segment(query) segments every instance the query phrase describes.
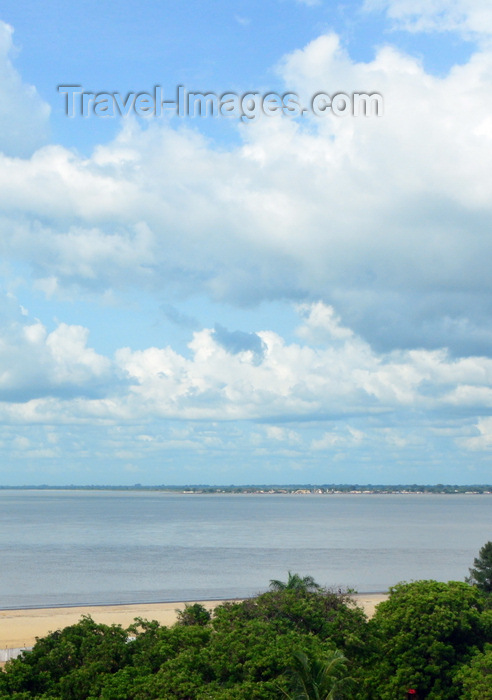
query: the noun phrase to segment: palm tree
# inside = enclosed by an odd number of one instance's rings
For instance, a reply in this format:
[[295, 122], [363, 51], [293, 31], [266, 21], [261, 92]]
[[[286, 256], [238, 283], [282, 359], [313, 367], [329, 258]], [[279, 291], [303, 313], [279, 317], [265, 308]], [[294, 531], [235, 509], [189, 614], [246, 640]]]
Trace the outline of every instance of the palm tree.
[[294, 652], [292, 664], [290, 671], [290, 691], [281, 690], [284, 696], [290, 700], [342, 700], [351, 696], [347, 694], [353, 689], [353, 681], [346, 676], [346, 659], [340, 651], [334, 650], [323, 661], [313, 657], [309, 658], [304, 652]]
[[279, 580], [270, 580], [270, 588], [275, 591], [292, 590], [307, 592], [312, 592], [320, 590], [321, 586], [315, 582], [314, 578], [310, 576], [301, 577], [299, 574], [292, 574], [289, 570], [288, 575], [288, 579], [285, 583]]

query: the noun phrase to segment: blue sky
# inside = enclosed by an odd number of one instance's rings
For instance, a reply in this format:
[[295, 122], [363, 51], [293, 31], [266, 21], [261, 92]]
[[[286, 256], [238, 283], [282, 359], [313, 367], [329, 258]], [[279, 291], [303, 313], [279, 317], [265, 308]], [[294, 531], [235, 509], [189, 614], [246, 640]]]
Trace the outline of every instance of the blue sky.
[[[492, 431], [491, 225], [492, 221], [492, 10], [486, 0], [328, 2], [285, 0], [224, 2], [3, 2], [0, 13], [0, 484], [370, 483], [491, 483]], [[177, 86], [206, 93], [295, 93], [305, 107], [316, 93], [379, 93], [385, 106], [381, 116], [326, 115], [193, 118], [167, 112], [161, 117], [68, 117], [57, 86], [74, 84], [95, 93], [151, 92], [156, 84], [173, 100]]]

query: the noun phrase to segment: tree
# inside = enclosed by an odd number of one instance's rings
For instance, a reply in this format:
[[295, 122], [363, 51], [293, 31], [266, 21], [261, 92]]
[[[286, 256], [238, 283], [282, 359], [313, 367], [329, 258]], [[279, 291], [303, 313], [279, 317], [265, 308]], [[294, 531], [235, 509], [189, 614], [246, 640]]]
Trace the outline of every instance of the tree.
[[320, 590], [321, 586], [315, 582], [314, 578], [310, 576], [306, 576], [302, 577], [298, 574], [292, 574], [289, 570], [288, 575], [288, 579], [285, 583], [279, 580], [270, 580], [270, 587], [273, 591], [292, 590], [307, 592], [312, 592]]
[[492, 542], [488, 541], [479, 551], [479, 556], [474, 559], [474, 567], [469, 569], [470, 575], [466, 580], [470, 584], [475, 586], [484, 593], [492, 593]]
[[492, 645], [487, 645], [484, 652], [476, 654], [472, 659], [469, 664], [462, 667], [456, 677], [456, 681], [462, 684], [462, 692], [460, 696], [460, 700], [492, 700]]
[[[211, 621], [208, 612], [200, 605], [187, 606], [181, 619], [172, 628], [139, 618], [128, 629], [97, 624], [87, 616], [77, 624], [38, 640], [33, 650], [7, 663], [5, 673], [0, 673], [0, 700], [160, 700], [164, 698], [178, 700], [246, 700], [278, 700], [283, 691], [288, 692], [288, 662], [298, 652], [298, 672], [302, 672], [302, 658], [312, 679], [326, 679], [319, 686], [322, 700], [339, 698], [344, 686], [343, 680], [347, 673], [360, 679], [359, 660], [368, 656], [368, 623], [363, 611], [345, 594], [339, 594], [323, 589], [313, 591], [294, 587], [276, 591], [271, 590], [239, 603], [225, 603], [216, 607]], [[351, 700], [367, 700], [356, 686], [349, 696]], [[297, 578], [303, 581], [313, 585], [311, 577]], [[472, 587], [465, 587], [479, 595]]]
[[296, 634], [315, 636], [324, 641], [330, 641], [331, 645], [343, 651], [351, 660], [365, 655], [367, 648], [367, 620], [363, 610], [356, 605], [349, 595], [336, 593], [323, 589], [316, 592], [310, 592], [293, 588], [287, 588], [279, 591], [268, 591], [252, 599], [248, 599], [239, 603], [225, 603], [215, 608], [212, 625], [216, 632], [235, 629], [251, 620], [265, 620], [279, 636], [293, 630]]
[[300, 651], [294, 652], [290, 674], [290, 691], [281, 690], [284, 696], [290, 700], [340, 700], [354, 696], [346, 694], [352, 691], [353, 687], [352, 679], [347, 677], [346, 664], [347, 660], [340, 651], [334, 650], [322, 660], [313, 656], [309, 657], [306, 653]]
[[211, 619], [211, 612], [198, 602], [193, 604], [185, 604], [184, 610], [178, 610], [177, 613], [178, 620], [176, 624], [183, 626], [197, 625], [202, 626], [207, 626]]
[[94, 622], [90, 616], [84, 616], [78, 623], [51, 633], [45, 637], [38, 639], [32, 650], [7, 663], [4, 685], [13, 698], [16, 692], [25, 693], [24, 697], [63, 698], [67, 700], [82, 700], [92, 695], [98, 696], [106, 677], [114, 673], [129, 660], [128, 633], [118, 625], [110, 626]]
[[486, 610], [484, 598], [477, 589], [461, 582], [424, 581], [396, 585], [390, 589], [390, 598], [379, 605], [370, 623], [378, 640], [377, 650], [372, 665], [372, 696], [382, 700], [392, 700], [403, 696], [408, 688], [416, 688], [419, 694], [429, 700], [453, 700], [461, 697], [454, 676], [462, 665], [467, 663], [474, 653], [482, 650], [492, 631], [492, 615]]

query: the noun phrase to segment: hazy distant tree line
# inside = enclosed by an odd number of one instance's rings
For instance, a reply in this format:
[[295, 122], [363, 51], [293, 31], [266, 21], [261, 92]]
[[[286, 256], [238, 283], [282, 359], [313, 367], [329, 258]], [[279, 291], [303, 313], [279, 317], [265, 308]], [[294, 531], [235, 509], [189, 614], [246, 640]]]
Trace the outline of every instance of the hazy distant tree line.
[[199, 604], [187, 605], [172, 628], [163, 627], [158, 622], [139, 619], [128, 629], [95, 623], [90, 617], [38, 640], [33, 650], [8, 663], [0, 678], [0, 700], [209, 700], [345, 700], [423, 700], [492, 700], [492, 542], [482, 547], [466, 582], [443, 583], [431, 580], [399, 584], [390, 589], [390, 598], [378, 606], [375, 616], [369, 620], [347, 593], [338, 593], [322, 588], [310, 577], [289, 573], [287, 581], [271, 581], [270, 590], [246, 601], [221, 604], [212, 613]]
[[195, 493], [205, 494], [228, 493], [295, 493], [299, 491], [306, 491], [326, 493], [349, 493], [353, 492], [380, 493], [434, 493], [457, 494], [471, 493], [478, 494], [492, 494], [492, 488], [491, 484], [454, 485], [436, 484], [432, 485], [412, 484], [375, 485], [371, 484], [326, 484], [316, 485], [310, 484], [264, 485], [260, 484], [250, 485], [187, 485], [172, 486], [168, 485], [144, 485], [140, 484], [126, 485], [96, 485], [92, 484], [82, 485], [54, 485], [40, 484], [36, 485], [10, 486], [0, 485], [0, 490], [57, 490], [64, 491], [68, 490], [83, 491], [155, 491]]

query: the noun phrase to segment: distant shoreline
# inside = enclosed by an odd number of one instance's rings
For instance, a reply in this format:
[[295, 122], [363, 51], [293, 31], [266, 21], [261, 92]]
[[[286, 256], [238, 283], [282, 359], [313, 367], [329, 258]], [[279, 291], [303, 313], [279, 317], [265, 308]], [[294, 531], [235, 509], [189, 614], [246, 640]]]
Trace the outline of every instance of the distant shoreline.
[[323, 484], [319, 485], [303, 484], [272, 485], [268, 484], [252, 485], [150, 485], [146, 486], [141, 484], [125, 485], [18, 485], [12, 486], [0, 485], [0, 491], [69, 491], [78, 492], [82, 491], [99, 492], [111, 491], [124, 492], [156, 492], [187, 495], [339, 495], [347, 494], [362, 495], [492, 495], [492, 485], [488, 484], [447, 485], [443, 484], [430, 485], [416, 484], [409, 485], [341, 484]]
[[[0, 610], [0, 650], [30, 647], [34, 645], [37, 637], [43, 637], [52, 632], [77, 623], [83, 615], [90, 615], [96, 622], [110, 625], [115, 623], [127, 628], [138, 617], [150, 620], [157, 620], [160, 624], [168, 626], [174, 624], [177, 619], [177, 610], [183, 609], [186, 603], [199, 602], [207, 608], [212, 609], [225, 602], [238, 602], [243, 599], [222, 599], [218, 600], [184, 601], [171, 601], [160, 603], [120, 604], [77, 606], [67, 606], [7, 609]], [[376, 605], [388, 598], [388, 593], [364, 593], [349, 596], [361, 606], [369, 617], [373, 616]]]
[[[181, 605], [193, 604], [197, 602], [196, 598], [190, 599], [182, 599], [176, 600], [148, 601], [112, 602], [68, 603], [39, 605], [39, 604], [23, 606], [7, 606], [0, 608], [0, 615], [5, 612], [23, 612], [49, 610], [64, 610], [88, 608], [110, 608], [148, 606]], [[244, 597], [239, 597], [235, 598], [203, 598], [199, 602], [204, 605], [213, 605], [220, 604], [224, 602], [239, 602], [249, 599]], [[354, 600], [365, 597], [388, 595], [387, 591], [370, 591], [368, 592], [358, 592], [353, 594], [347, 593], [347, 595]], [[346, 594], [342, 589], [342, 594]], [[332, 591], [329, 587], [327, 590]]]
[[[99, 603], [95, 602], [87, 603], [72, 603], [51, 605], [13, 606], [9, 606], [0, 608], [0, 615], [4, 612], [23, 612], [49, 610], [64, 610], [88, 608], [109, 608], [155, 606], [170, 605], [183, 605], [197, 603], [196, 599], [185, 600], [181, 599], [175, 601], [171, 600], [144, 602], [139, 601], [123, 602], [103, 602]], [[211, 598], [198, 601], [202, 604], [219, 604], [223, 602], [240, 602], [246, 598]]]

